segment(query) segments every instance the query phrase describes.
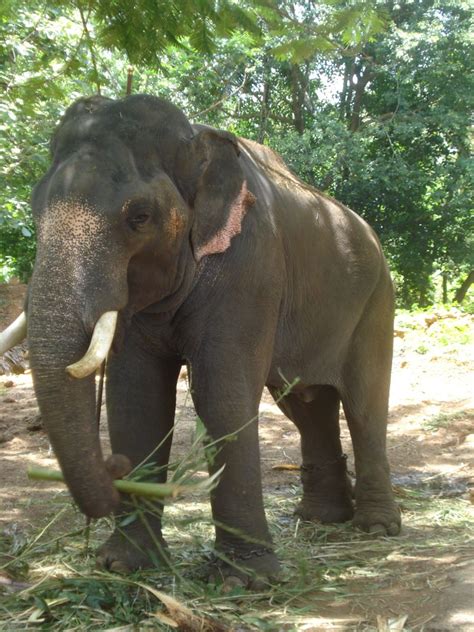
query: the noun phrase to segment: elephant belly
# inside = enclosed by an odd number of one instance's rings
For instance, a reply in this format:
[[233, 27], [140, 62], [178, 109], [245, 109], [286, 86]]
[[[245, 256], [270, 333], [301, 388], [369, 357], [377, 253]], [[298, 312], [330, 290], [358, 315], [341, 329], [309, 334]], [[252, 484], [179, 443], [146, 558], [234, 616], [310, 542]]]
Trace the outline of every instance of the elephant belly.
[[310, 388], [314, 385], [330, 385], [335, 386], [339, 384], [351, 337], [347, 330], [339, 332], [325, 328], [318, 331], [295, 328], [277, 336], [274, 352], [268, 377], [268, 383], [279, 388], [284, 387], [286, 383], [292, 383], [297, 380], [300, 386], [295, 388], [302, 391], [302, 398], [312, 402], [313, 394]]

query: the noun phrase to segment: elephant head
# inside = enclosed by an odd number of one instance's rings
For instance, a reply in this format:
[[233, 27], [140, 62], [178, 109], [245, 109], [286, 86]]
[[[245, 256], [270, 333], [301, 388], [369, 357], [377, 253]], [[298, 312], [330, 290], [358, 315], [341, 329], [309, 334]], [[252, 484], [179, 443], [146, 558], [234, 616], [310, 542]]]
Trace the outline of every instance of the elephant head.
[[[94, 418], [96, 401], [94, 373], [109, 351], [118, 321], [120, 327], [136, 313], [147, 308], [154, 312], [178, 310], [192, 284], [196, 268], [202, 258], [227, 249], [233, 236], [240, 232], [245, 209], [252, 201], [239, 163], [237, 141], [232, 135], [207, 128], [194, 129], [181, 111], [164, 100], [139, 94], [119, 101], [96, 97], [80, 99], [67, 110], [52, 139], [52, 166], [33, 191], [32, 206], [38, 237], [36, 262], [29, 288], [26, 320], [32, 372], [36, 394], [47, 432], [74, 499], [85, 514], [94, 518], [111, 513], [119, 501], [103, 459]], [[0, 352], [18, 341], [24, 332], [25, 318], [21, 319], [0, 338]]]

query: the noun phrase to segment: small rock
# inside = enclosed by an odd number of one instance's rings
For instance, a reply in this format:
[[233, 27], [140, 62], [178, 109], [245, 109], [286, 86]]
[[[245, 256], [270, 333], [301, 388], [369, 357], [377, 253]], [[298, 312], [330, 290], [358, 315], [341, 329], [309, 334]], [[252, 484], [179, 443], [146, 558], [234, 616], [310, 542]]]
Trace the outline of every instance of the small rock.
[[4, 382], [3, 386], [7, 388], [10, 388], [14, 386], [15, 385], [13, 381], [9, 380], [5, 382]]
[[32, 432], [43, 430], [43, 424], [41, 415], [38, 414], [31, 418], [32, 419], [27, 420], [27, 431]]
[[8, 432], [0, 433], [0, 444], [6, 443], [10, 441], [14, 437], [13, 433], [6, 431]]
[[4, 398], [3, 401], [5, 403], [16, 403], [16, 400], [14, 398], [8, 397], [6, 398]]

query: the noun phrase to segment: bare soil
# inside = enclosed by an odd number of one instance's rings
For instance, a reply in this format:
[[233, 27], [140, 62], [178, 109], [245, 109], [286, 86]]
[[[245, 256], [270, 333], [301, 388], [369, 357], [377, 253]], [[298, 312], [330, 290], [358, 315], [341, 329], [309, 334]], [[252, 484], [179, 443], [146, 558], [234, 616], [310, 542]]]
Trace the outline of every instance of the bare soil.
[[[400, 316], [397, 322], [394, 365], [388, 433], [388, 450], [396, 493], [404, 511], [404, 497], [412, 491], [428, 498], [455, 499], [464, 503], [468, 509], [472, 500], [474, 431], [472, 376], [473, 348], [468, 343], [474, 328], [472, 317], [458, 312], [432, 312], [415, 316]], [[474, 630], [474, 545], [467, 532], [463, 547], [446, 543], [441, 547], [414, 547], [410, 555], [397, 553], [397, 548], [382, 562], [392, 571], [385, 580], [375, 581], [363, 575], [349, 579], [347, 598], [335, 600], [330, 593], [313, 595], [315, 607], [296, 629], [307, 630], [330, 629], [358, 629], [360, 621], [372, 621], [380, 629], [403, 629], [385, 627], [387, 618], [397, 618], [406, 615], [409, 629], [440, 630]], [[56, 466], [47, 438], [42, 430], [29, 372], [22, 375], [11, 375], [0, 377], [0, 501], [1, 505], [0, 528], [33, 533], [51, 510], [63, 488], [55, 484], [33, 483], [26, 478], [27, 465]], [[264, 490], [266, 495], [294, 495], [299, 477], [298, 469], [273, 469], [277, 466], [294, 466], [300, 463], [298, 434], [293, 424], [283, 416], [266, 391], [260, 406], [260, 427]], [[188, 449], [196, 422], [184, 375], [180, 380], [173, 454], [176, 459]], [[423, 523], [415, 512], [404, 512], [403, 541], [422, 536], [427, 541], [440, 531], [435, 523]], [[349, 468], [353, 469], [352, 453], [348, 431], [343, 423], [343, 442], [349, 458]], [[100, 430], [105, 452], [109, 451], [105, 414]]]

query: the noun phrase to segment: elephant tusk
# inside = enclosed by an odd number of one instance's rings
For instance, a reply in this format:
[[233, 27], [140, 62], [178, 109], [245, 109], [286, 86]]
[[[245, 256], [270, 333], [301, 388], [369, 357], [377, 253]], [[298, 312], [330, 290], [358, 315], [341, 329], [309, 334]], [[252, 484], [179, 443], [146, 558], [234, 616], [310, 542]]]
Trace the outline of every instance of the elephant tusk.
[[109, 352], [114, 337], [118, 313], [117, 311], [104, 312], [96, 323], [89, 348], [83, 357], [77, 362], [66, 367], [66, 370], [71, 376], [79, 379], [87, 377], [97, 370], [106, 358]]
[[27, 334], [27, 324], [25, 312], [22, 312], [18, 318], [5, 329], [0, 335], [0, 355], [1, 355], [13, 347], [21, 343], [25, 338]]

